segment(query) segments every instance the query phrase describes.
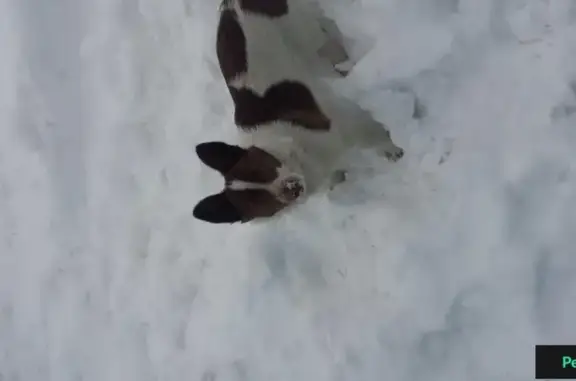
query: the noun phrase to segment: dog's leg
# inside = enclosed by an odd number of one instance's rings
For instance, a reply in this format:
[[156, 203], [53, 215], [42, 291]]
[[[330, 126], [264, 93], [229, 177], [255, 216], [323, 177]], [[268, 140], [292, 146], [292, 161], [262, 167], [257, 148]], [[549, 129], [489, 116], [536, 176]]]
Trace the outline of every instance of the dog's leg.
[[364, 145], [369, 148], [374, 148], [378, 155], [386, 157], [389, 161], [397, 161], [404, 156], [404, 150], [396, 145], [392, 140], [389, 131], [382, 125], [377, 123], [369, 127], [370, 131], [367, 135], [369, 136]]
[[356, 139], [357, 143], [360, 147], [374, 149], [379, 156], [383, 156], [392, 161], [397, 161], [404, 156], [404, 150], [396, 145], [392, 140], [389, 130], [382, 124], [371, 118], [365, 118], [362, 122], [356, 125], [358, 134]]
[[285, 32], [284, 34], [286, 41], [305, 56], [316, 74], [322, 77], [340, 77], [345, 76], [352, 66], [343, 44], [343, 37], [334, 21], [326, 17], [320, 6], [315, 2], [306, 2], [293, 0], [289, 17], [285, 20], [278, 20]]
[[318, 20], [319, 25], [325, 36], [325, 40], [323, 44], [317, 52], [319, 56], [329, 61], [333, 67], [335, 71], [344, 77], [349, 73], [354, 65], [349, 56], [343, 44], [343, 36], [340, 30], [334, 21], [322, 15]]
[[384, 124], [379, 122], [374, 119], [371, 113], [361, 107], [355, 102], [348, 99], [340, 98], [341, 102], [336, 103], [338, 105], [330, 110], [339, 121], [340, 129], [343, 141], [355, 146], [362, 148], [374, 149], [379, 155], [387, 157], [390, 161], [397, 161], [404, 155], [404, 151], [393, 142], [389, 131]]
[[329, 182], [329, 189], [332, 190], [338, 185], [346, 181], [347, 175], [347, 171], [343, 169], [336, 169], [331, 175]]

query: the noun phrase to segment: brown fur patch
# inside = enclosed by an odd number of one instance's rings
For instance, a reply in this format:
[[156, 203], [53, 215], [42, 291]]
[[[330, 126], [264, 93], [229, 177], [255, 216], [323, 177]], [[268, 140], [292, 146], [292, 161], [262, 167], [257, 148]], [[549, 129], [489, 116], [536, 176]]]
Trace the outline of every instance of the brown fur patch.
[[329, 119], [323, 114], [321, 112], [317, 112], [313, 110], [293, 110], [295, 111], [290, 111], [284, 114], [279, 119], [284, 120], [311, 130], [328, 131], [330, 128], [331, 123]]
[[284, 81], [273, 85], [265, 92], [264, 96], [260, 96], [250, 89], [244, 88], [239, 89], [229, 88], [235, 104], [235, 123], [242, 128], [251, 129], [263, 124], [275, 121], [283, 120], [308, 129], [326, 131], [330, 129], [330, 120], [320, 109], [311, 91], [303, 84], [293, 81]]
[[217, 42], [216, 40], [217, 55], [223, 76], [228, 84], [235, 78], [241, 74], [247, 72], [247, 65], [246, 38], [238, 19], [236, 12], [231, 9], [224, 9], [221, 12], [217, 33]]
[[239, 0], [243, 11], [248, 12], [265, 15], [271, 18], [281, 17], [287, 14], [289, 10], [288, 7], [288, 0]]
[[279, 160], [267, 152], [257, 147], [250, 147], [247, 151], [240, 159], [225, 175], [226, 182], [229, 183], [234, 180], [238, 180], [251, 183], [257, 183], [266, 184], [271, 183], [277, 178], [278, 174], [277, 170], [282, 164]]

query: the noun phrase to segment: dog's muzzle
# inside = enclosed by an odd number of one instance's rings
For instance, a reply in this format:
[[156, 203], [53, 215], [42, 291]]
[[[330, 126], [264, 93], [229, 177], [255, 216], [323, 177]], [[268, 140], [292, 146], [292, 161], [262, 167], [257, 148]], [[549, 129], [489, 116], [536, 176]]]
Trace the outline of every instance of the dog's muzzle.
[[283, 181], [281, 185], [281, 191], [282, 197], [288, 202], [292, 202], [299, 198], [304, 192], [305, 188], [302, 179], [295, 177], [290, 177]]

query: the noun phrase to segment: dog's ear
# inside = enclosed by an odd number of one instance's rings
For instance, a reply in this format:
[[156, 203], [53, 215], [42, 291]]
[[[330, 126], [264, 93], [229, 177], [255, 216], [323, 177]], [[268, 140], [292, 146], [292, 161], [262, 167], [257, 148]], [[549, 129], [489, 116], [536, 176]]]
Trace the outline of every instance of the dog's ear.
[[196, 153], [202, 162], [209, 167], [223, 174], [227, 173], [247, 152], [247, 150], [235, 145], [231, 145], [221, 142], [207, 142], [196, 145]]
[[310, 130], [322, 131], [326, 131], [330, 130], [331, 125], [331, 121], [320, 111], [316, 110], [294, 110], [284, 113], [281, 117], [282, 119], [290, 122]]
[[193, 216], [197, 219], [207, 222], [217, 224], [228, 223], [230, 224], [242, 221], [242, 217], [238, 211], [230, 201], [224, 192], [223, 192], [209, 196], [198, 202], [193, 211]]

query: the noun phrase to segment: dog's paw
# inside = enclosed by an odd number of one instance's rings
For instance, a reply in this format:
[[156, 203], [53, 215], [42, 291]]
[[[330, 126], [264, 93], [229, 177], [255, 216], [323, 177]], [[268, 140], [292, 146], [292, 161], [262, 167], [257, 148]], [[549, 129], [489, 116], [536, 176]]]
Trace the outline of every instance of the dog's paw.
[[342, 169], [340, 169], [334, 171], [331, 176], [330, 179], [329, 189], [332, 190], [338, 185], [346, 181], [347, 175], [347, 171]]
[[390, 151], [385, 154], [386, 158], [390, 160], [395, 162], [401, 159], [404, 155], [404, 151], [402, 148], [396, 147], [396, 149], [394, 151], [390, 152]]
[[351, 71], [355, 65], [355, 63], [351, 60], [349, 59], [342, 62], [334, 64], [334, 68], [341, 76], [346, 77]]
[[388, 145], [386, 145], [386, 146], [379, 149], [378, 150], [378, 154], [385, 157], [389, 160], [393, 162], [395, 162], [401, 159], [404, 155], [404, 150], [401, 148], [392, 144]]

